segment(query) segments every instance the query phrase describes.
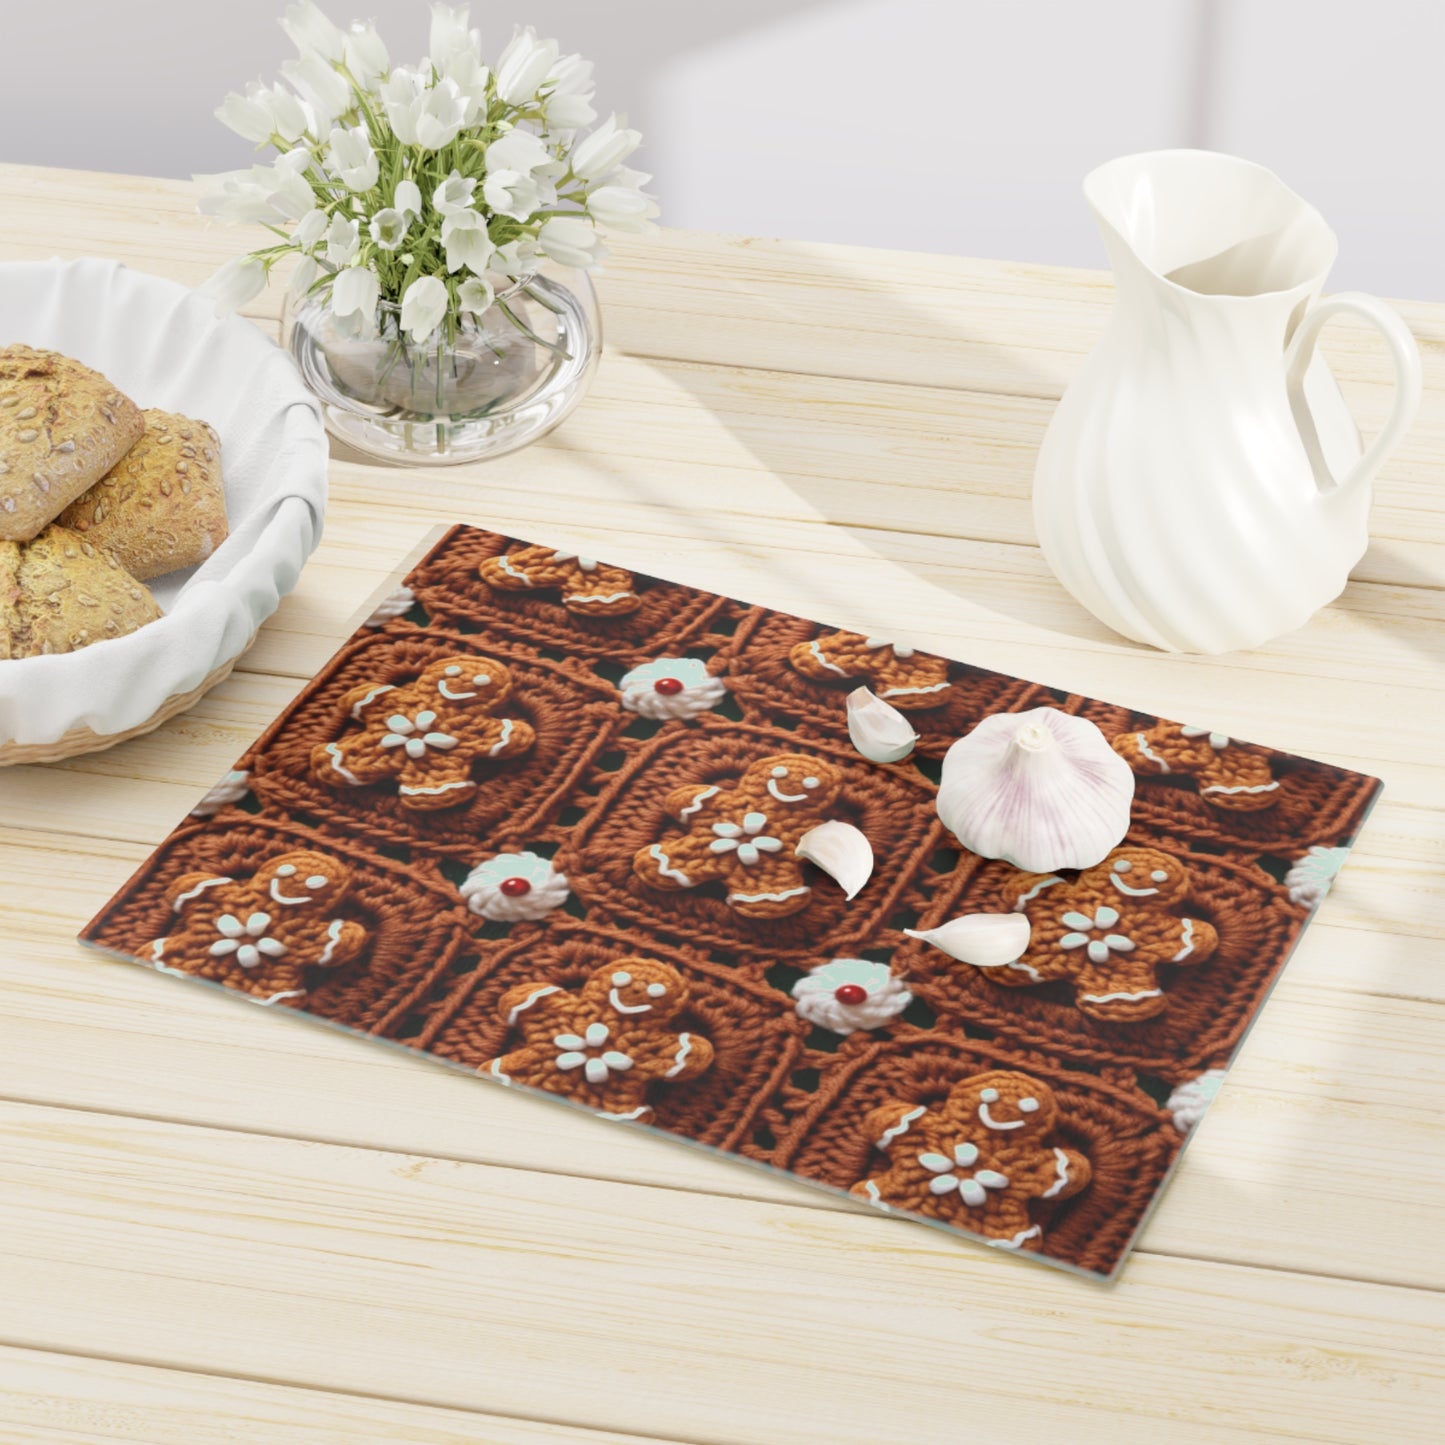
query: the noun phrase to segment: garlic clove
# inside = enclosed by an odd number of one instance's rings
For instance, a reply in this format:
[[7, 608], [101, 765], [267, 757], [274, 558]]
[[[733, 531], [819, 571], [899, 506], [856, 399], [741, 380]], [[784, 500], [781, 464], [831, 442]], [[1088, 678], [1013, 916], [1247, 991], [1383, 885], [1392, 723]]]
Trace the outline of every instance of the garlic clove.
[[893, 763], [907, 758], [914, 748], [918, 735], [903, 713], [892, 705], [878, 697], [868, 687], [859, 687], [848, 695], [846, 702], [849, 736], [859, 753], [875, 763]]
[[932, 929], [923, 930], [903, 929], [907, 935], [931, 944], [959, 961], [981, 968], [1003, 967], [1019, 959], [1028, 948], [1031, 936], [1031, 926], [1027, 917], [1020, 913], [978, 913], [959, 917]]
[[795, 855], [815, 864], [837, 881], [843, 889], [847, 900], [854, 898], [871, 877], [874, 865], [874, 853], [866, 836], [857, 828], [849, 824], [834, 820], [817, 825], [802, 836], [795, 847]]
[[1101, 862], [1128, 832], [1135, 775], [1092, 721], [1046, 707], [1014, 714], [989, 715], [951, 746], [945, 757], [936, 803], [940, 818], [964, 848], [983, 857], [1000, 859], [1028, 872], [1050, 873], [1069, 868], [1085, 869]]

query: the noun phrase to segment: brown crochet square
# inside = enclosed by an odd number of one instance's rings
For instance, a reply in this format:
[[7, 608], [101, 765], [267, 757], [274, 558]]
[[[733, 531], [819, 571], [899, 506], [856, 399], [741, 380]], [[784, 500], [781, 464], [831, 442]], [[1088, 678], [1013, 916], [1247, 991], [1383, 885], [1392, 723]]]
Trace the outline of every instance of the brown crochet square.
[[952, 1034], [930, 1033], [888, 1040], [852, 1053], [823, 1075], [815, 1092], [779, 1139], [770, 1161], [803, 1177], [845, 1192], [880, 1167], [881, 1156], [863, 1124], [869, 1111], [891, 1100], [934, 1108], [955, 1084], [972, 1075], [1000, 1069], [1022, 1072], [1049, 1086], [1059, 1104], [1060, 1117], [1053, 1138], [1059, 1145], [1080, 1151], [1089, 1161], [1093, 1178], [1085, 1191], [1050, 1207], [1046, 1201], [1031, 1212], [1044, 1227], [1040, 1253], [1079, 1269], [1109, 1277], [1117, 1270], [1181, 1148], [1182, 1138], [1167, 1116], [1143, 1093], [1086, 1072], [1065, 1069], [1043, 1057]]
[[[836, 741], [812, 740], [782, 729], [736, 724], [707, 723], [684, 729], [665, 729], [631, 756], [580, 819], [557, 860], [586, 904], [637, 927], [747, 957], [761, 949], [771, 958], [800, 955], [822, 959], [845, 952], [881, 930], [898, 909], [911, 903], [925, 863], [946, 835], [934, 812], [931, 784], [910, 769], [879, 769]], [[638, 851], [685, 831], [663, 808], [670, 791], [692, 784], [732, 787], [748, 766], [769, 755], [802, 754], [830, 763], [844, 774], [841, 795], [830, 815], [859, 827], [888, 866], [865, 893], [849, 904], [836, 883], [810, 864], [804, 871], [813, 891], [806, 909], [781, 918], [747, 918], [728, 905], [724, 884], [709, 882], [687, 891], [659, 893], [637, 877], [632, 863]]]
[[384, 633], [363, 633], [343, 648], [238, 766], [251, 772], [251, 788], [268, 807], [314, 817], [326, 827], [378, 843], [467, 857], [486, 840], [498, 845], [529, 840], [558, 816], [593, 760], [606, 751], [627, 720], [615, 703], [615, 690], [585, 670], [488, 645], [487, 652], [511, 671], [514, 692], [498, 711], [529, 723], [537, 737], [525, 755], [475, 762], [471, 774], [478, 786], [466, 805], [437, 811], [414, 811], [401, 806], [395, 784], [387, 781], [361, 787], [321, 785], [309, 771], [314, 748], [345, 736], [352, 727], [339, 703], [350, 690], [368, 684], [406, 684], [432, 663], [455, 654], [481, 654], [477, 638], [433, 628]]
[[341, 913], [366, 928], [369, 944], [358, 958], [336, 969], [314, 969], [308, 974], [308, 993], [297, 1009], [362, 1032], [386, 1034], [394, 1030], [412, 1007], [474, 945], [468, 934], [467, 917], [454, 891], [426, 883], [416, 872], [341, 839], [320, 839], [314, 831], [286, 822], [261, 822], [233, 812], [214, 822], [189, 822], [170, 835], [83, 933], [85, 940], [124, 955], [143, 958], [151, 941], [169, 933], [177, 915], [165, 900], [168, 887], [183, 874], [201, 872], [245, 881], [269, 858], [301, 850], [328, 854], [352, 872], [352, 884]]
[[[1159, 1016], [1126, 1023], [1093, 1018], [1078, 1009], [1073, 985], [1065, 979], [1012, 988], [918, 940], [906, 939], [892, 958], [893, 967], [945, 1023], [963, 1030], [986, 1029], [1029, 1049], [1047, 1049], [1054, 1057], [1087, 1067], [1122, 1065], [1181, 1084], [1236, 1049], [1297, 943], [1305, 922], [1305, 910], [1291, 903], [1284, 888], [1258, 866], [1217, 855], [1192, 852], [1180, 841], [1150, 837], [1135, 827], [1126, 841], [1173, 854], [1184, 864], [1194, 883], [1185, 913], [1215, 927], [1219, 943], [1211, 956], [1190, 966], [1163, 964], [1158, 977], [1168, 1004]], [[917, 927], [926, 929], [963, 914], [1009, 911], [1000, 887], [1020, 874], [1006, 863], [963, 855], [958, 869], [936, 893]], [[1049, 906], [1048, 889], [1032, 907]]]
[[[412, 1046], [457, 1068], [487, 1067], [620, 1120], [639, 1120], [837, 1189], [872, 1184], [962, 1230], [982, 1220], [1011, 1232], [1023, 1206], [1046, 1260], [1106, 1276], [1116, 1269], [1205, 1099], [1254, 1018], [1379, 789], [1377, 781], [926, 654], [547, 550], [514, 560], [538, 585], [493, 594], [478, 568], [528, 543], [456, 527], [407, 578], [418, 606], [384, 628], [361, 628], [83, 934], [90, 943]], [[1052, 705], [1094, 721], [1136, 768], [1136, 799], [1121, 879], [1159, 879], [1156, 917], [1140, 925], [1111, 876], [1062, 879], [1094, 912], [1068, 923], [1045, 891], [1026, 901], [1039, 949], [1055, 950], [1036, 984], [1011, 989], [902, 931], [999, 908], [1012, 868], [961, 852], [935, 815], [939, 757], [985, 714]], [[859, 679], [795, 663], [817, 641], [825, 659], [895, 690], [924, 741], [907, 763], [877, 767], [850, 746], [843, 699]], [[805, 826], [827, 817], [859, 826], [876, 852], [875, 876], [854, 900], [792, 851]], [[1009, 1152], [985, 1136], [934, 1146], [944, 1127], [979, 1127], [973, 1100], [993, 1088], [1028, 1117]], [[915, 1150], [879, 1155], [866, 1122], [920, 1110]], [[356, 771], [380, 780], [342, 788], [318, 782], [311, 762], [345, 736]], [[489, 657], [512, 678], [456, 674], [471, 701], [431, 702], [456, 657]], [[1194, 769], [1156, 773], [1137, 733]], [[396, 687], [398, 723], [367, 694]], [[633, 675], [625, 704], [618, 685], [639, 663], [689, 658]], [[546, 584], [563, 576], [574, 612]], [[1188, 870], [1187, 908], [1174, 887]], [[618, 959], [636, 961], [617, 985]]]
[[[812, 643], [832, 631], [808, 620], [754, 607], [741, 622], [727, 656], [726, 680], [748, 721], [763, 723], [776, 722], [779, 714], [796, 721], [800, 735], [836, 737], [840, 723], [846, 727], [845, 699], [850, 691], [871, 684], [867, 676], [816, 678], [799, 673], [790, 660], [794, 648]], [[1037, 684], [919, 653], [917, 658], [947, 666], [948, 685], [938, 705], [908, 710], [908, 718], [919, 735], [917, 750], [925, 756], [940, 757], [954, 741], [989, 713], [1056, 704], [1048, 691]]]
[[751, 1138], [756, 1114], [802, 1057], [802, 1028], [786, 999], [764, 984], [749, 982], [736, 971], [712, 962], [701, 951], [681, 945], [663, 945], [650, 935], [568, 921], [550, 929], [544, 938], [521, 937], [486, 946], [475, 970], [454, 981], [450, 991], [429, 1000], [425, 1027], [413, 1041], [416, 1047], [477, 1070], [517, 1041], [498, 1008], [498, 1001], [512, 986], [534, 982], [572, 989], [597, 969], [628, 956], [642, 955], [670, 965], [686, 978], [691, 994], [683, 1025], [707, 1040], [715, 1051], [712, 1066], [699, 1077], [655, 1093], [656, 1126], [720, 1149], [756, 1154]]
[[556, 593], [507, 592], [491, 588], [478, 573], [481, 562], [528, 543], [468, 527], [453, 528], [413, 573], [409, 583], [428, 616], [442, 625], [504, 639], [534, 649], [561, 652], [574, 657], [608, 657], [637, 662], [686, 651], [730, 605], [725, 598], [634, 573], [634, 583], [641, 600], [635, 611], [619, 616], [579, 616], [563, 607]]

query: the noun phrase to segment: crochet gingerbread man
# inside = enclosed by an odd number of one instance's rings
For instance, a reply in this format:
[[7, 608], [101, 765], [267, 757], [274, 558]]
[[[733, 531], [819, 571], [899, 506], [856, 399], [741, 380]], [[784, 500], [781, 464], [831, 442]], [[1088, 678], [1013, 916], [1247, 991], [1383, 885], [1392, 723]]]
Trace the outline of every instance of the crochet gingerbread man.
[[864, 681], [881, 697], [902, 710], [935, 707], [946, 701], [950, 686], [945, 659], [915, 652], [912, 648], [851, 632], [837, 631], [794, 646], [789, 654], [792, 667], [804, 676], [821, 681]]
[[1227, 735], [1196, 727], [1161, 721], [1148, 730], [1115, 736], [1112, 746], [1139, 775], [1186, 774], [1197, 778], [1200, 797], [1217, 808], [1239, 811], [1256, 811], [1273, 807], [1278, 799], [1279, 784], [1273, 777], [1267, 754], [1255, 746], [1232, 741]]
[[953, 1086], [945, 1102], [933, 1109], [900, 1101], [883, 1104], [866, 1114], [863, 1125], [875, 1147], [889, 1156], [888, 1169], [853, 1186], [852, 1193], [885, 1210], [900, 1208], [981, 1234], [991, 1246], [1004, 1249], [1037, 1248], [1043, 1228], [1029, 1217], [1031, 1202], [1066, 1198], [1082, 1191], [1091, 1181], [1091, 1165], [1082, 1153], [1043, 1142], [1057, 1124], [1057, 1104], [1049, 1087], [1021, 1072], [992, 1071], [966, 1078]]
[[841, 788], [842, 776], [833, 765], [804, 755], [779, 754], [765, 757], [748, 766], [735, 788], [692, 783], [672, 791], [664, 802], [665, 811], [690, 831], [641, 848], [634, 857], [633, 870], [646, 885], [664, 891], [687, 889], [719, 879], [727, 886], [727, 902], [738, 914], [755, 918], [779, 918], [796, 912], [808, 905], [812, 893], [794, 849], [801, 836], [825, 819]]
[[612, 1118], [649, 1122], [654, 1113], [646, 1098], [652, 1085], [683, 1082], [704, 1072], [714, 1059], [712, 1045], [702, 1036], [668, 1027], [688, 1002], [688, 987], [681, 974], [666, 964], [640, 957], [625, 957], [596, 970], [575, 995], [553, 984], [523, 983], [508, 990], [499, 1001], [499, 1010], [509, 1027], [519, 1029], [524, 1043], [479, 1069], [508, 1084], [517, 1083], [562, 1095]]
[[482, 759], [507, 759], [527, 752], [534, 743], [534, 730], [524, 720], [494, 716], [513, 690], [510, 672], [502, 663], [480, 656], [450, 656], [431, 663], [414, 682], [401, 686], [365, 683], [347, 692], [339, 702], [343, 717], [360, 724], [333, 741], [317, 745], [310, 756], [313, 778], [332, 787], [355, 787], [395, 780], [401, 806], [416, 810], [440, 810], [466, 803], [478, 786], [471, 776], [473, 764]]
[[296, 1003], [305, 997], [307, 968], [339, 966], [360, 956], [369, 938], [362, 925], [337, 915], [353, 879], [349, 869], [322, 853], [297, 850], [268, 859], [247, 882], [203, 872], [184, 873], [171, 884], [166, 896], [178, 919], [170, 933], [153, 941], [143, 954], [162, 971], [204, 977], [249, 994], [264, 1004]]
[[1085, 1014], [1107, 1022], [1133, 1022], [1159, 1015], [1168, 1005], [1157, 975], [1161, 964], [1190, 965], [1205, 961], [1216, 949], [1219, 937], [1211, 923], [1178, 912], [1190, 892], [1189, 874], [1177, 858], [1152, 848], [1125, 846], [1113, 850], [1104, 861], [1068, 882], [1056, 875], [1014, 873], [999, 891], [1005, 907], [1027, 914], [1032, 928], [1028, 949], [1015, 961], [983, 968], [997, 984], [1024, 987], [1065, 978], [1074, 985], [1076, 1006]]
[[610, 616], [632, 613], [640, 604], [632, 573], [619, 567], [599, 563], [593, 559], [532, 544], [498, 557], [486, 558], [480, 565], [480, 576], [491, 587], [508, 591], [522, 591], [536, 589], [560, 591], [562, 606], [579, 615]]

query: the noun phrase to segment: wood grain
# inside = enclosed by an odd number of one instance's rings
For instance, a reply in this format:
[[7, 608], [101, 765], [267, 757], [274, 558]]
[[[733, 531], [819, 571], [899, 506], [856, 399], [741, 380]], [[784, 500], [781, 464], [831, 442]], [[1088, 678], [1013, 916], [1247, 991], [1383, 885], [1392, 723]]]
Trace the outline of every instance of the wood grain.
[[[667, 232], [621, 242], [600, 284], [609, 343], [593, 393], [568, 425], [531, 450], [481, 466], [417, 473], [334, 457], [327, 538], [235, 674], [185, 715], [108, 752], [0, 774], [0, 1439], [497, 1441], [496, 1445], [999, 1440], [1007, 1445], [1294, 1440], [1343, 1445], [1434, 1445], [1445, 1408], [1445, 1260], [1438, 1249], [1445, 1182], [1445, 776], [1437, 761], [1445, 686], [1445, 307], [1401, 303], [1425, 355], [1422, 417], [1377, 485], [1373, 543], [1341, 598], [1297, 633], [1242, 657], [1167, 657], [1119, 642], [1062, 593], [1034, 548], [1029, 498], [1033, 453], [1054, 400], [1103, 325], [1112, 292], [1103, 273]], [[1388, 790], [1114, 1287], [1025, 1266], [638, 1131], [604, 1130], [566, 1109], [79, 948], [72, 935], [330, 654], [422, 537], [447, 521], [476, 521], [736, 595], [1379, 774]], [[244, 235], [196, 216], [189, 184], [0, 166], [0, 260], [102, 254], [193, 284], [246, 242]], [[1371, 332], [1339, 324], [1325, 347], [1367, 429], [1389, 406], [1389, 361]], [[263, 331], [278, 334], [274, 291], [250, 308]]]

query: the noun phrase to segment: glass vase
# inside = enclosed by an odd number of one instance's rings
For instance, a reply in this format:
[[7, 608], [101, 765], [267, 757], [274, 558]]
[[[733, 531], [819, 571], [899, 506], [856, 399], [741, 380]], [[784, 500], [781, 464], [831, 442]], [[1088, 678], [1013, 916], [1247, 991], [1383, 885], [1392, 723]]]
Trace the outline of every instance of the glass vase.
[[601, 324], [594, 290], [586, 272], [550, 265], [500, 291], [493, 306], [480, 316], [466, 313], [443, 325], [424, 345], [417, 345], [401, 330], [399, 303], [379, 301], [373, 335], [347, 336], [331, 312], [329, 286], [287, 306], [283, 337], [309, 389], [317, 396], [330, 434], [369, 456], [405, 464], [456, 464], [504, 454], [533, 442], [559, 424], [584, 397], [601, 352]]

